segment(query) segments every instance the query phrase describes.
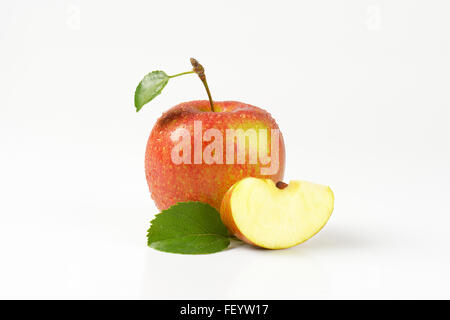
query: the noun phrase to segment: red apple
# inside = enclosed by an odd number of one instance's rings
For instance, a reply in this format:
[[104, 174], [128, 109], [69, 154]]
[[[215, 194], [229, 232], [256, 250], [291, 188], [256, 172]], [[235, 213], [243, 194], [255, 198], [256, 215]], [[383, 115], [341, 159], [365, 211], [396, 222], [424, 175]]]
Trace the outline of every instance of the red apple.
[[[283, 179], [285, 164], [285, 149], [282, 136], [275, 121], [268, 112], [255, 106], [235, 101], [214, 102], [214, 113], [208, 100], [201, 100], [182, 103], [171, 108], [159, 118], [151, 133], [147, 144], [145, 162], [146, 176], [151, 195], [159, 209], [163, 210], [179, 202], [192, 201], [199, 201], [207, 203], [219, 210], [224, 195], [233, 184], [246, 177], [252, 177], [270, 179], [277, 182]], [[230, 129], [243, 131], [235, 131], [237, 138], [233, 137]], [[254, 137], [253, 130], [257, 136], [256, 144], [251, 142]], [[241, 157], [245, 150], [245, 159]]]

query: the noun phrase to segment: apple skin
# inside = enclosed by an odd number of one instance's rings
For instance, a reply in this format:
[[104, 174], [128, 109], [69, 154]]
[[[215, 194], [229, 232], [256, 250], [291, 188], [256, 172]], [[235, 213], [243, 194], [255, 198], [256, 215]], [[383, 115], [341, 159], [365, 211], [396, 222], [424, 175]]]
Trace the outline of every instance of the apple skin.
[[[268, 166], [260, 163], [259, 156], [256, 164], [250, 164], [248, 160], [248, 152], [246, 152], [246, 160], [244, 164], [225, 164], [225, 151], [226, 129], [243, 129], [256, 128], [279, 129], [275, 121], [267, 111], [251, 105], [235, 101], [214, 102], [215, 113], [210, 111], [209, 100], [198, 100], [179, 104], [173, 107], [163, 114], [157, 121], [151, 132], [147, 145], [145, 159], [145, 169], [147, 181], [151, 195], [159, 210], [164, 210], [179, 202], [194, 201], [199, 201], [207, 203], [219, 210], [224, 195], [233, 184], [246, 177], [252, 177], [272, 179], [275, 183], [283, 179], [285, 166], [285, 148], [281, 131], [279, 137], [279, 162], [278, 171], [272, 175], [262, 175], [260, 169]], [[173, 164], [171, 156], [172, 147], [176, 144], [171, 139], [171, 133], [180, 128], [187, 129], [191, 134], [191, 160], [194, 152], [194, 121], [201, 121], [203, 132], [208, 129], [213, 128], [218, 130], [222, 133], [224, 142], [224, 164], [207, 164], [203, 161], [199, 164], [194, 164], [192, 160], [190, 164]], [[202, 150], [212, 141], [203, 141]]]
[[240, 240], [254, 246], [258, 246], [257, 244], [251, 241], [245, 237], [237, 226], [233, 218], [231, 207], [231, 198], [234, 189], [237, 184], [235, 184], [226, 192], [224, 196], [222, 201], [220, 210], [219, 210], [222, 222], [223, 222], [231, 234]]

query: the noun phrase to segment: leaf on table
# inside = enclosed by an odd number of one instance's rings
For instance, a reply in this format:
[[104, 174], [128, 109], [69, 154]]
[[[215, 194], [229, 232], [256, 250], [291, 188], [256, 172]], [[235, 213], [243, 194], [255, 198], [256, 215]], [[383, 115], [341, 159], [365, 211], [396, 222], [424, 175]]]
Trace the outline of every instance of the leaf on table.
[[157, 215], [151, 222], [151, 226], [147, 233], [148, 245], [153, 248], [161, 251], [186, 254], [207, 254], [221, 251], [228, 247], [230, 243], [229, 234], [227, 229], [220, 218], [220, 214], [214, 208], [207, 204], [200, 202], [183, 202], [175, 205]]

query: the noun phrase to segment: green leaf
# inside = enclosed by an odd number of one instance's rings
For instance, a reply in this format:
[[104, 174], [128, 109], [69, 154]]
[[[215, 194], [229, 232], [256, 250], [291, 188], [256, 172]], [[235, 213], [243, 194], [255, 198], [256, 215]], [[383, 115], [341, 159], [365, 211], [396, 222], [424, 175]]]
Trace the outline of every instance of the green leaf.
[[162, 89], [166, 86], [170, 78], [165, 72], [161, 71], [153, 71], [145, 76], [136, 89], [135, 94], [135, 103], [136, 111], [139, 111], [145, 104], [149, 102], [161, 93]]
[[228, 247], [230, 243], [229, 234], [227, 229], [220, 219], [220, 214], [214, 208], [207, 204], [199, 202], [184, 202], [176, 204], [156, 215], [155, 219], [151, 221], [151, 225], [147, 235], [149, 246], [157, 250], [174, 253], [189, 254], [207, 254], [221, 251]]

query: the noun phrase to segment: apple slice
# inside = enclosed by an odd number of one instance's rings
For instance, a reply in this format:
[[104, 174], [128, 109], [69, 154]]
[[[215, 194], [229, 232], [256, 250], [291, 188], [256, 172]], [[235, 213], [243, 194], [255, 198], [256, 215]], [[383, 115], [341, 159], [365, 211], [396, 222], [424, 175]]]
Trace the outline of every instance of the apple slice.
[[317, 233], [326, 223], [331, 215], [334, 205], [334, 195], [329, 187], [304, 181], [291, 181], [288, 185], [282, 182], [275, 183], [269, 179], [260, 179], [250, 177], [239, 181], [230, 188], [225, 195], [222, 202], [220, 212], [222, 220], [232, 234], [238, 238], [252, 245], [270, 249], [280, 249], [292, 247], [307, 240]]

